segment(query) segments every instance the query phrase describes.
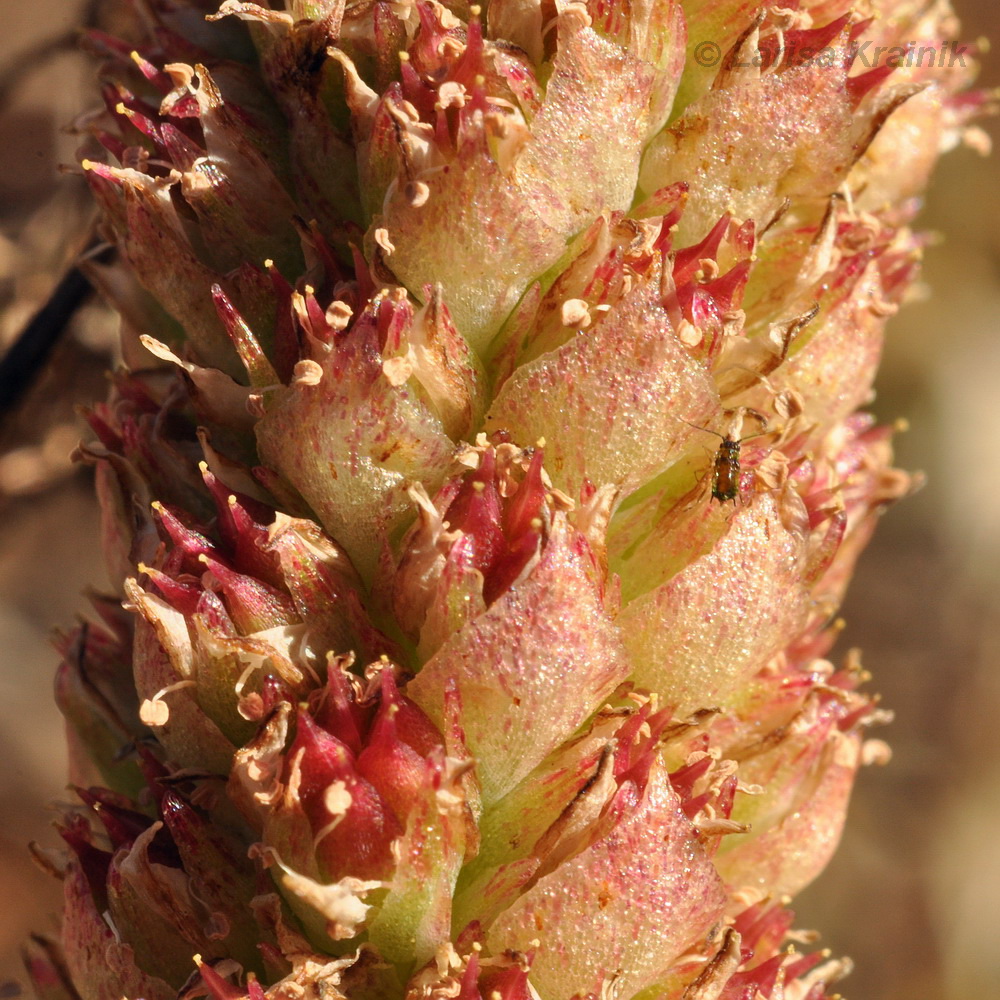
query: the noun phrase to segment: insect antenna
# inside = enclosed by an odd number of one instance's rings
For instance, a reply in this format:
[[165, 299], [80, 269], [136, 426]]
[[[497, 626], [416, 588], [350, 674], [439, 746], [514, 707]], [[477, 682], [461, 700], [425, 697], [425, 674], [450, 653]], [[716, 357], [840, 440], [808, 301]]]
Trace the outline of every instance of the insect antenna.
[[679, 418], [682, 422], [695, 429], [718, 436], [721, 440], [725, 440], [725, 436], [717, 431], [695, 424], [682, 418]]

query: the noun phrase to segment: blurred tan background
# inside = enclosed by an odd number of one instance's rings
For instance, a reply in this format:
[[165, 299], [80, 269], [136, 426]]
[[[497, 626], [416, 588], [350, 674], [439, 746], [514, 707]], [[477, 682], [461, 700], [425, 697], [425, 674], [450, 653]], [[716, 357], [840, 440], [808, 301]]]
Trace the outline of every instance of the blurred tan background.
[[[927, 200], [923, 226], [943, 236], [928, 253], [923, 278], [933, 295], [894, 318], [875, 411], [885, 421], [906, 415], [913, 429], [897, 439], [898, 465], [928, 472], [927, 489], [889, 512], [860, 566], [844, 612], [847, 623], [843, 648], [857, 644], [897, 722], [877, 735], [889, 739], [895, 754], [891, 765], [862, 774], [841, 850], [826, 873], [798, 902], [799, 924], [822, 930], [825, 945], [857, 962], [841, 992], [855, 1000], [985, 1000], [1000, 994], [1000, 552], [1000, 156], [985, 160], [964, 148], [944, 159]], [[0, 432], [0, 996], [14, 996], [21, 972], [17, 948], [28, 930], [54, 927], [59, 887], [31, 865], [24, 845], [34, 837], [53, 844], [48, 804], [62, 794], [65, 770], [60, 719], [52, 703], [50, 631], [86, 608], [79, 591], [103, 580], [91, 488], [86, 471], [71, 471], [67, 456], [77, 436], [72, 404], [102, 396], [111, 326], [94, 307], [64, 341], [40, 383]], [[78, 178], [59, 177], [55, 164], [72, 162], [75, 139], [59, 130], [86, 106], [87, 66], [67, 45], [84, 9], [99, 17], [108, 7], [99, 0], [0, 0], [0, 347], [6, 346], [45, 296], [84, 235], [90, 212]], [[965, 22], [965, 38], [991, 34], [1000, 46], [1000, 14], [994, 0], [953, 0]], [[980, 83], [1000, 86], [1000, 59], [987, 57]], [[997, 142], [997, 123], [985, 123]]]

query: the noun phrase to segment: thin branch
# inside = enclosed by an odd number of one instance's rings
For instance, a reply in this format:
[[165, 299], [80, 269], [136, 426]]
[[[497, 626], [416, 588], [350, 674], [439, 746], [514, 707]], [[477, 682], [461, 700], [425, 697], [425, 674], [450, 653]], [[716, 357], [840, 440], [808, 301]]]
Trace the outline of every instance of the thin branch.
[[[12, 412], [41, 371], [62, 334], [77, 311], [92, 293], [93, 287], [78, 266], [73, 266], [65, 273], [46, 302], [28, 323], [0, 361], [0, 420]], [[97, 259], [111, 251], [110, 247], [97, 254]]]

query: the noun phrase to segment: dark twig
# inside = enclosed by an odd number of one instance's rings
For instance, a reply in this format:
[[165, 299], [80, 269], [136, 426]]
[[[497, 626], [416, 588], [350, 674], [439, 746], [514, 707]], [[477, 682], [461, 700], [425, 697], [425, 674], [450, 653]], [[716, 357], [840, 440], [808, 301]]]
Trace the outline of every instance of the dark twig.
[[[0, 419], [6, 417], [16, 406], [45, 364], [58, 340], [75, 313], [91, 294], [92, 286], [79, 267], [73, 266], [63, 276], [47, 301], [25, 327], [0, 361]], [[0, 112], [4, 111], [11, 100], [14, 90], [31, 72], [39, 69], [45, 61], [63, 53], [77, 50], [80, 32], [73, 30], [44, 40], [16, 54], [0, 72]], [[101, 0], [87, 0], [82, 10], [82, 24], [88, 27], [97, 23]]]
[[28, 323], [0, 361], [0, 419], [13, 410], [44, 366], [57, 342], [74, 315], [92, 292], [92, 286], [79, 267], [73, 266], [61, 279], [47, 301]]

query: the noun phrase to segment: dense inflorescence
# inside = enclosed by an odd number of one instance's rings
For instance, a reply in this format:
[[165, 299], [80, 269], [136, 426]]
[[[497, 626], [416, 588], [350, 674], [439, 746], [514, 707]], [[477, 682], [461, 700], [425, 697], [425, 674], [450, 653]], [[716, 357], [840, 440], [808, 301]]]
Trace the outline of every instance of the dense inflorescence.
[[[830, 662], [842, 592], [880, 511], [913, 484], [891, 465], [890, 432], [865, 415], [885, 326], [915, 276], [922, 242], [908, 227], [934, 160], [982, 109], [947, 2], [807, 0], [778, 10], [747, 0], [401, 2], [147, 0], [136, 4], [134, 37], [87, 36], [102, 61], [103, 110], [86, 119], [83, 164], [118, 260], [88, 270], [122, 316], [124, 368], [87, 416], [94, 436], [79, 452], [95, 469], [112, 596], [96, 599], [99, 621], [61, 637], [57, 697], [67, 720], [79, 806], [62, 821], [67, 860], [48, 859], [67, 887], [62, 946], [38, 938], [28, 960], [42, 997], [88, 1000], [190, 996], [348, 1000], [823, 1000], [848, 963], [797, 951], [789, 899], [819, 873], [836, 846], [857, 767], [886, 753], [864, 730], [883, 718], [856, 655]], [[922, 47], [953, 53], [948, 65], [908, 56]]]

